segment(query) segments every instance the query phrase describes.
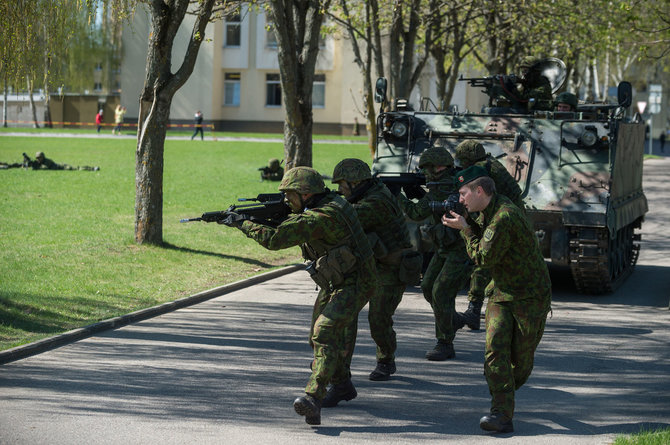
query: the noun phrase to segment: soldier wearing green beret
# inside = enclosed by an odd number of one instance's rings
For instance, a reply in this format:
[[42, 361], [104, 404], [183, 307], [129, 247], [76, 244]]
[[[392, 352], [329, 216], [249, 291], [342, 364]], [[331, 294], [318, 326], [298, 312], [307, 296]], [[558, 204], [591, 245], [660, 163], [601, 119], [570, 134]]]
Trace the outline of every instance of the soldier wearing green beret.
[[[488, 175], [494, 180], [497, 192], [507, 197], [522, 210], [524, 210], [524, 204], [521, 197], [522, 191], [518, 184], [507, 170], [503, 164], [485, 151], [483, 144], [474, 140], [467, 140], [460, 143], [455, 149], [455, 158], [463, 169], [476, 165], [486, 169]], [[481, 307], [484, 301], [484, 291], [491, 278], [488, 270], [475, 265], [470, 281], [470, 288], [468, 293], [469, 307], [462, 315], [463, 319], [470, 329], [476, 330], [480, 328]]]
[[454, 162], [450, 153], [443, 147], [434, 146], [427, 149], [420, 156], [419, 165], [426, 177], [428, 193], [416, 202], [411, 201], [402, 195], [398, 195], [399, 205], [411, 220], [420, 221], [430, 217], [427, 233], [434, 245], [436, 250], [423, 276], [421, 286], [424, 297], [430, 304], [435, 316], [435, 328], [437, 343], [434, 348], [426, 353], [426, 359], [433, 361], [443, 361], [456, 357], [453, 342], [457, 330], [465, 325], [455, 310], [455, 299], [459, 290], [464, 287], [472, 270], [472, 264], [465, 250], [464, 243], [457, 231], [443, 226], [440, 221], [441, 215], [436, 215], [430, 208], [429, 201], [445, 201], [451, 195], [457, 192], [454, 186], [453, 173]]
[[273, 251], [300, 245], [304, 259], [310, 261], [308, 271], [320, 289], [314, 307], [309, 341], [314, 351], [311, 376], [305, 389], [306, 395], [296, 398], [293, 405], [297, 414], [305, 416], [305, 421], [311, 425], [319, 425], [321, 421], [321, 407], [329, 384], [337, 385], [351, 380], [351, 373], [346, 359], [354, 349], [359, 312], [374, 294], [378, 285], [372, 249], [352, 206], [343, 198], [326, 188], [322, 176], [314, 169], [307, 167], [296, 167], [286, 172], [278, 189], [285, 193], [285, 201], [294, 214], [275, 228], [250, 221], [243, 215], [233, 214], [221, 223], [237, 228], [264, 247]]
[[506, 197], [496, 193], [495, 184], [482, 166], [472, 166], [459, 173], [456, 179], [459, 189], [460, 199], [469, 213], [480, 212], [476, 220], [453, 213], [443, 216], [442, 221], [445, 226], [460, 230], [469, 255], [477, 265], [491, 270], [492, 280], [485, 289], [488, 300], [486, 311], [486, 343], [484, 371], [492, 399], [490, 413], [480, 419], [480, 426], [483, 430], [498, 432], [513, 432], [514, 394], [528, 379], [533, 368], [534, 354], [543, 334], [547, 315], [551, 305], [551, 284], [548, 270], [532, 227], [522, 211]]

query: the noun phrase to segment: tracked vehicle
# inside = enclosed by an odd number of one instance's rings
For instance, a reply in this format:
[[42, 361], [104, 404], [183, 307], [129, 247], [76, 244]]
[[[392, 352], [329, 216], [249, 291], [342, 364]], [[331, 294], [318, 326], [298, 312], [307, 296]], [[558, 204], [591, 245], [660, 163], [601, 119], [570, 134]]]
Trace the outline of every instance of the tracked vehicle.
[[[570, 267], [577, 290], [583, 293], [596, 294], [611, 292], [630, 275], [638, 258], [640, 235], [636, 232], [641, 226], [648, 208], [642, 185], [645, 126], [638, 116], [626, 116], [632, 100], [632, 87], [625, 81], [618, 86], [618, 104], [581, 104], [572, 113], [532, 109], [532, 98], [528, 109], [521, 110], [496, 103], [495, 78], [467, 79], [473, 86], [484, 86], [491, 99], [480, 113], [430, 110], [432, 102], [424, 98], [420, 111], [414, 111], [403, 105], [379, 113], [376, 153], [373, 165], [373, 173], [384, 176], [418, 174], [418, 159], [423, 150], [434, 145], [444, 146], [453, 154], [457, 145], [466, 139], [475, 139], [483, 144], [487, 152], [503, 163], [522, 189], [527, 215], [533, 225], [544, 257], [553, 264]], [[548, 59], [539, 67], [551, 82], [554, 92], [560, 87], [565, 76], [564, 64], [556, 59]], [[380, 78], [377, 83], [376, 100], [383, 104], [386, 96], [386, 80]]]

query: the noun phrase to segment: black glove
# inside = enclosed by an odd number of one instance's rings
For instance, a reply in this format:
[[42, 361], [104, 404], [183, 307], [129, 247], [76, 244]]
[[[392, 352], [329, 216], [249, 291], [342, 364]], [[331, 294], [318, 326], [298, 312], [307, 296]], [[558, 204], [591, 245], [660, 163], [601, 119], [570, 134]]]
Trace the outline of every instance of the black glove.
[[238, 214], [234, 212], [227, 212], [226, 216], [223, 220], [218, 220], [217, 223], [225, 225], [229, 227], [240, 227], [245, 220], [249, 220], [251, 218], [245, 214]]
[[408, 199], [420, 199], [425, 196], [426, 192], [422, 187], [416, 184], [410, 185], [404, 185], [403, 190]]
[[393, 195], [396, 196], [400, 194], [401, 190], [401, 186], [397, 184], [385, 184], [386, 186]]

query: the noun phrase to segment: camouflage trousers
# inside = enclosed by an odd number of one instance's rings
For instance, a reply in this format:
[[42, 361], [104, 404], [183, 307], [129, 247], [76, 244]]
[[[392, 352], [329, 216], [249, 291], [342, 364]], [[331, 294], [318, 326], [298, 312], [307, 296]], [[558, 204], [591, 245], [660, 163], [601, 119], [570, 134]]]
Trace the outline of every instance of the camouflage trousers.
[[488, 270], [479, 266], [474, 266], [472, 274], [470, 278], [470, 286], [468, 294], [468, 301], [475, 303], [483, 303], [485, 298], [485, 291], [486, 287], [491, 280], [491, 275]]
[[399, 267], [377, 263], [377, 269], [380, 286], [378, 290], [371, 299], [370, 297], [368, 319], [370, 327], [371, 335], [376, 344], [376, 361], [387, 363], [395, 360], [395, 352], [397, 347], [396, 338], [396, 334], [393, 328], [393, 316], [402, 299], [406, 286], [405, 284], [399, 281]]
[[512, 419], [514, 411], [514, 394], [528, 379], [533, 368], [534, 354], [543, 334], [548, 310], [547, 304], [533, 299], [516, 301], [496, 302], [489, 299], [486, 310], [486, 342], [484, 371], [492, 399], [491, 406], [491, 412], [501, 413]]
[[434, 254], [423, 276], [421, 286], [424, 297], [430, 304], [435, 317], [435, 330], [437, 340], [444, 343], [452, 343], [455, 336], [453, 324], [453, 318], [455, 311], [455, 299], [460, 289], [464, 287], [471, 272], [472, 267], [469, 261], [461, 256], [451, 257]]
[[320, 400], [325, 398], [328, 383], [340, 383], [351, 378], [350, 365], [357, 334], [358, 315], [361, 310], [376, 291], [378, 286], [373, 260], [371, 259], [364, 264], [360, 266], [357, 272], [347, 277], [343, 284], [332, 290], [320, 290], [314, 306], [310, 336], [310, 343], [314, 352], [314, 359], [312, 363], [312, 373], [305, 389], [306, 393]]

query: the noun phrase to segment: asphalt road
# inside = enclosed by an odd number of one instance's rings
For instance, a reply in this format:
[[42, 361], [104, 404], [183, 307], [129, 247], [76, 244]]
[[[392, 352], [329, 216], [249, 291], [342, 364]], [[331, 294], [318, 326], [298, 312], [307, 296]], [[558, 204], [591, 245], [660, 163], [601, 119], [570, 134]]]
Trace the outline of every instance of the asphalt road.
[[[95, 335], [49, 351], [0, 366], [0, 444], [148, 444], [336, 443], [340, 444], [446, 442], [462, 444], [609, 444], [617, 434], [638, 432], [641, 428], [670, 427], [670, 261], [667, 256], [670, 249], [670, 194], [667, 183], [670, 159], [645, 161], [645, 190], [651, 207], [642, 231], [642, 251], [634, 274], [612, 295], [589, 297], [577, 294], [565, 270], [553, 270], [553, 312], [538, 350], [533, 376], [516, 395], [515, 434], [494, 435], [480, 431], [477, 420], [489, 410], [489, 397], [483, 373], [484, 331], [459, 331], [455, 341], [457, 357], [449, 362], [426, 362], [423, 354], [435, 344], [431, 311], [417, 288], [409, 288], [397, 312], [395, 327], [398, 334], [398, 372], [390, 382], [372, 382], [366, 378], [374, 366], [374, 346], [366, 323], [367, 309], [361, 312], [359, 337], [352, 367], [358, 398], [322, 412], [322, 426], [310, 427], [293, 411], [292, 400], [302, 392], [308, 376], [311, 352], [307, 342], [310, 314], [315, 295], [314, 285], [302, 270], [149, 319]], [[462, 312], [467, 304], [461, 295], [456, 304]]]

